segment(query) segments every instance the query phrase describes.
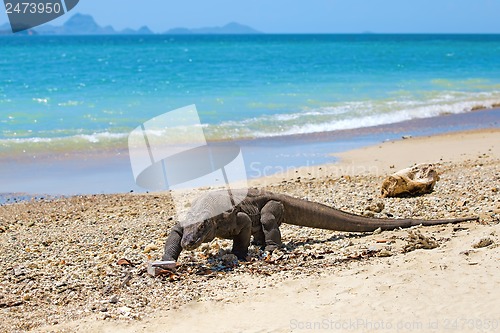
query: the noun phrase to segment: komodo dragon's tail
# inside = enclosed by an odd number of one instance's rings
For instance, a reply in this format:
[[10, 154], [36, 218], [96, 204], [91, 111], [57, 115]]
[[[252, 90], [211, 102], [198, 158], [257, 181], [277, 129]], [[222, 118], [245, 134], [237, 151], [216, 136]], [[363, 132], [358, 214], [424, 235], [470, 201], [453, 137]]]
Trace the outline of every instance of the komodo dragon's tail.
[[399, 227], [404, 228], [419, 225], [426, 225], [426, 226], [469, 221], [478, 221], [479, 217], [470, 217], [450, 219], [422, 220], [424, 219], [399, 219], [377, 218], [366, 217], [349, 213], [318, 203], [303, 200], [285, 195], [275, 194], [273, 199], [282, 202], [285, 208], [285, 213], [284, 222], [290, 224], [309, 227], [340, 231], [355, 232], [370, 232], [380, 228], [383, 230], [392, 230]]

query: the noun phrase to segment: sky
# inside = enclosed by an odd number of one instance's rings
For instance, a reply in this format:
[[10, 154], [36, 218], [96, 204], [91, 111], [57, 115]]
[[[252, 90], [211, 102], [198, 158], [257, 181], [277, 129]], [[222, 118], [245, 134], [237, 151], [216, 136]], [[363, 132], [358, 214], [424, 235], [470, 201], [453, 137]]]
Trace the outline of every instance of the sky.
[[[193, 28], [223, 25], [233, 21], [250, 26], [260, 31], [268, 33], [360, 33], [364, 32], [385, 33], [500, 33], [500, 0], [275, 0], [182, 0], [178, 1], [160, 0], [80, 0], [79, 4], [69, 13], [50, 23], [56, 25], [61, 25], [74, 13], [91, 14], [101, 26], [110, 25], [119, 30], [129, 27], [135, 29], [145, 25], [155, 32], [160, 33], [172, 28], [179, 27]], [[8, 22], [4, 8], [0, 7], [0, 25]]]

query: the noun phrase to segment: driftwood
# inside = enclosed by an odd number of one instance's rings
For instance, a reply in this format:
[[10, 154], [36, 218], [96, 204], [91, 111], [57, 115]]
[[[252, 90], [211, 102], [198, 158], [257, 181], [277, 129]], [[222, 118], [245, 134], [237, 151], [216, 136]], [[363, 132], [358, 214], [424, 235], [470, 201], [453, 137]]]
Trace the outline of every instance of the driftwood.
[[382, 197], [415, 196], [430, 193], [432, 192], [436, 182], [439, 180], [439, 176], [432, 164], [420, 164], [409, 168], [401, 170], [387, 177], [383, 182], [381, 189]]

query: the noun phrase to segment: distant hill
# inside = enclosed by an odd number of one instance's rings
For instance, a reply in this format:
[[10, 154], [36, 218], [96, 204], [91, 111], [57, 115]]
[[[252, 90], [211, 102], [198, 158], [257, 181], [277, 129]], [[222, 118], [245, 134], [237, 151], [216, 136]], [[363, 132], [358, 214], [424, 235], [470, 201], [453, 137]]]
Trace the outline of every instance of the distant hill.
[[240, 24], [235, 22], [231, 22], [221, 27], [207, 27], [190, 29], [186, 28], [181, 28], [183, 27], [171, 29], [165, 32], [167, 34], [260, 34], [262, 33], [248, 26]]
[[[135, 30], [128, 28], [121, 31], [117, 31], [111, 26], [107, 26], [103, 27], [97, 24], [91, 15], [80, 14], [78, 13], [71, 17], [61, 26], [54, 26], [49, 24], [45, 24], [30, 30], [32, 33], [23, 33], [26, 34], [53, 35], [96, 35], [119, 34], [151, 34], [153, 33], [148, 27], [144, 26], [137, 30]], [[0, 26], [0, 34], [12, 34], [10, 26], [8, 23]]]
[[[111, 34], [144, 35], [154, 34], [146, 25], [136, 30], [128, 28], [120, 31], [115, 30], [112, 26], [103, 26], [98, 25], [92, 16], [78, 13], [72, 16], [61, 26], [57, 26], [46, 24], [40, 26], [18, 34], [30, 35], [34, 34], [45, 35], [107, 35]], [[259, 34], [262, 33], [248, 26], [233, 22], [223, 26], [196, 28], [192, 29], [184, 28], [176, 28], [168, 30], [165, 34]], [[0, 26], [0, 35], [4, 34], [12, 34], [10, 26], [7, 22], [6, 24]]]
[[80, 14], [76, 14], [71, 17], [61, 26], [55, 26], [48, 24], [43, 25], [34, 29], [40, 34], [63, 35], [95, 35], [110, 34], [114, 34], [117, 32], [110, 26], [102, 27], [97, 24], [92, 16], [88, 15]]

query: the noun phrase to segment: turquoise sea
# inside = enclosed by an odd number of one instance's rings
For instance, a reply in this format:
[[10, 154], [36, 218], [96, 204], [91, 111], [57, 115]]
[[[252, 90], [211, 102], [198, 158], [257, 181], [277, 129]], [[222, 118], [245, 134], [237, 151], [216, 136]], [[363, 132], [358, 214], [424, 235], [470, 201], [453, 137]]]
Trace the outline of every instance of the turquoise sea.
[[0, 155], [3, 159], [28, 153], [34, 156], [48, 151], [69, 152], [102, 149], [126, 149], [128, 132], [150, 118], [187, 105], [196, 104], [206, 137], [212, 140], [261, 138], [362, 128], [448, 114], [468, 113], [475, 108], [500, 106], [500, 35], [239, 35], [67, 36], [0, 36]]

